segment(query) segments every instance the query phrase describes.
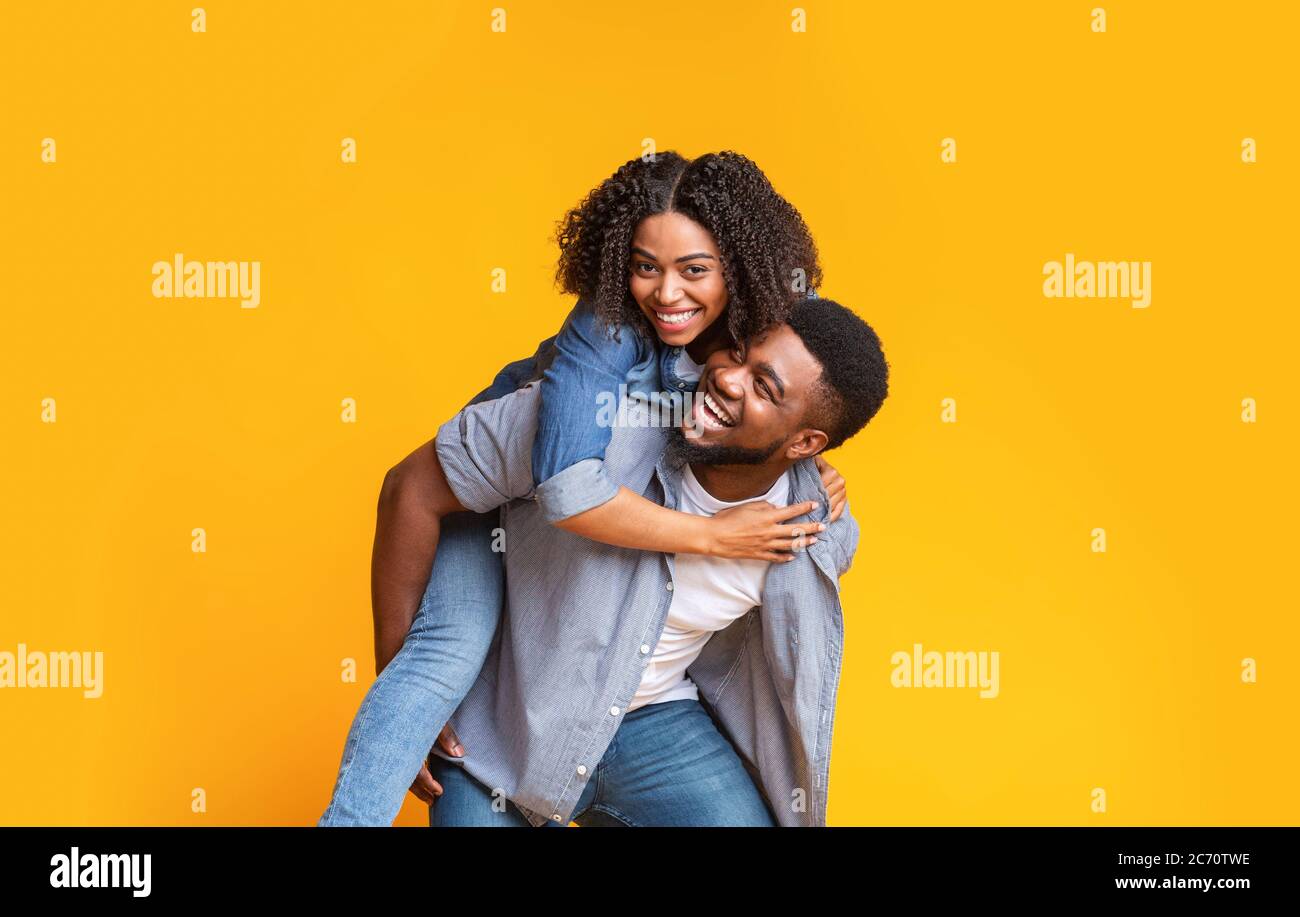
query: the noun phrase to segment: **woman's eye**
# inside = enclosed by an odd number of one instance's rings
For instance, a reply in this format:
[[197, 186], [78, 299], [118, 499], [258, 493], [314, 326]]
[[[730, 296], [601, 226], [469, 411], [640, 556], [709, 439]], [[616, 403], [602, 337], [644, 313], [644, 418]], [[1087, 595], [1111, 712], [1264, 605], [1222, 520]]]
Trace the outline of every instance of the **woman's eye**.
[[685, 271], [692, 272], [694, 276], [699, 276], [699, 275], [707, 272], [707, 269], [699, 265], [688, 265]]
[[648, 271], [654, 270], [654, 265], [646, 262], [638, 262], [635, 266], [637, 270]]

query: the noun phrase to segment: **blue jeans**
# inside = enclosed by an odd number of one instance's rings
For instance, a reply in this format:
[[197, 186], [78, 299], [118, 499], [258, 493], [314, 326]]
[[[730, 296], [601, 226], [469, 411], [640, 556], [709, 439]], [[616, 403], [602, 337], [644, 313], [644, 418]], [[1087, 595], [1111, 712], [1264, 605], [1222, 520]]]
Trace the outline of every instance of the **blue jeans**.
[[500, 619], [504, 596], [504, 569], [500, 554], [492, 551], [492, 530], [499, 525], [499, 511], [482, 514], [462, 513], [445, 516], [428, 586], [402, 648], [372, 683], [350, 727], [331, 801], [318, 826], [391, 826], [407, 792], [443, 726], [471, 689], [485, 660]]
[[[643, 706], [626, 715], [600, 762], [586, 775], [587, 783], [571, 818], [581, 826], [774, 827], [776, 823], [731, 743], [721, 734], [698, 700], [679, 700]], [[529, 822], [512, 803], [471, 777], [461, 764], [436, 756], [429, 757], [429, 770], [445, 791], [430, 808], [431, 827], [529, 827]], [[561, 827], [558, 823], [548, 822], [547, 827]]]
[[[443, 726], [468, 693], [484, 663], [501, 616], [505, 594], [503, 555], [492, 550], [493, 530], [500, 524], [498, 510], [482, 514], [460, 513], [442, 518], [440, 537], [425, 594], [401, 649], [372, 683], [350, 727], [331, 800], [317, 826], [389, 826], [397, 816], [406, 793]], [[470, 404], [504, 396], [536, 377], [548, 363], [553, 337], [542, 342], [533, 356], [508, 364]]]

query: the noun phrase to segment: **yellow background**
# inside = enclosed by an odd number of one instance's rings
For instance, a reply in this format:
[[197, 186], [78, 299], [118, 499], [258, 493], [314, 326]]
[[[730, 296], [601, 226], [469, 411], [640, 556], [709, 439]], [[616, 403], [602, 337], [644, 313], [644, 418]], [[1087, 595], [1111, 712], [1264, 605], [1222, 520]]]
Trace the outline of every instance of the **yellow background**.
[[[791, 2], [206, 2], [207, 33], [193, 34], [188, 1], [0, 5], [0, 280], [3, 284], [0, 650], [103, 650], [106, 688], [98, 701], [71, 690], [0, 690], [0, 822], [8, 824], [313, 824], [328, 801], [348, 724], [373, 674], [368, 573], [380, 478], [508, 363], [554, 332], [573, 303], [552, 288], [555, 220], [650, 139], [687, 155], [732, 148], [753, 158], [810, 222], [827, 271], [821, 292], [852, 306], [880, 332], [892, 367], [892, 394], [871, 426], [831, 458], [847, 477], [863, 539], [843, 587], [847, 639], [833, 747], [829, 813], [832, 824], [1296, 824], [1296, 418], [1297, 12], [1291, 3], [1107, 3], [1107, 33], [1091, 31], [1090, 3], [807, 3], [808, 33], [791, 32]], [[1000, 652], [1001, 695], [890, 687], [890, 655], [920, 642], [928, 649]], [[150, 265], [178, 253], [197, 260], [261, 260], [262, 303], [152, 297]], [[1069, 252], [1080, 259], [1152, 261], [1152, 303], [1042, 297], [1042, 265]], [[424, 824], [424, 809], [409, 795], [398, 824]], [[489, 31], [491, 6], [507, 8], [507, 32]], [[357, 138], [358, 163], [340, 162], [341, 138]], [[1241, 683], [1242, 658], [1258, 659], [1259, 683]], [[208, 553], [191, 553], [191, 528], [207, 529]], [[490, 292], [492, 268], [508, 269], [508, 292]], [[941, 399], [956, 399], [958, 423], [940, 423]], [[1241, 138], [1257, 139], [1258, 163], [1241, 162]], [[358, 423], [339, 421], [345, 397], [358, 399]], [[1244, 397], [1258, 400], [1258, 423], [1240, 421]], [[940, 162], [942, 138], [957, 140], [958, 162]], [[1090, 551], [1092, 528], [1107, 529], [1108, 552]], [[207, 790], [207, 813], [190, 812], [192, 788]], [[1090, 811], [1092, 788], [1107, 790], [1108, 812]], [[58, 423], [40, 422], [45, 397], [57, 399]], [[57, 163], [39, 160], [43, 137], [56, 139]], [[339, 678], [345, 656], [359, 662], [356, 684]]]

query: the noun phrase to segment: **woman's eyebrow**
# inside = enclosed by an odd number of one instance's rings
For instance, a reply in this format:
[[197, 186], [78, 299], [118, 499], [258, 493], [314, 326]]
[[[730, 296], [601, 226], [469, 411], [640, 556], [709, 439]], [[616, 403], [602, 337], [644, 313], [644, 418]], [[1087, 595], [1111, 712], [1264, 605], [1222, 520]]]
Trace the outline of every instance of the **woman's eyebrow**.
[[[704, 252], [698, 252], [679, 257], [674, 260], [674, 264], [699, 259], [716, 260], [711, 254]], [[660, 260], [655, 255], [637, 246], [632, 246], [629, 251], [634, 254], [638, 254], [654, 261]]]

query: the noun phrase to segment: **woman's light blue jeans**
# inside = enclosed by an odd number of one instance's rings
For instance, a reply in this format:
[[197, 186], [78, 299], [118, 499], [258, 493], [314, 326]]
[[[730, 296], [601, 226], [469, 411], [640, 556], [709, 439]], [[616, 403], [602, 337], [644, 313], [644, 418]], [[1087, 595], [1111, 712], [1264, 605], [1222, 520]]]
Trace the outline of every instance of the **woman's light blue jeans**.
[[[460, 513], [444, 517], [428, 585], [403, 646], [371, 685], [351, 725], [331, 800], [317, 826], [390, 826], [399, 812], [405, 796], [441, 730], [472, 687], [485, 660], [502, 614], [505, 588], [503, 556], [492, 548], [501, 513], [494, 511], [482, 514]], [[473, 404], [508, 394], [534, 378], [548, 363], [554, 337], [542, 342], [533, 356], [506, 365], [491, 384], [468, 403]]]
[[482, 514], [459, 513], [444, 517], [429, 583], [404, 644], [371, 685], [351, 725], [331, 801], [318, 826], [390, 826], [397, 816], [405, 796], [441, 730], [472, 687], [488, 653], [503, 608], [504, 570], [500, 554], [492, 551], [492, 530], [499, 525], [499, 511]]

